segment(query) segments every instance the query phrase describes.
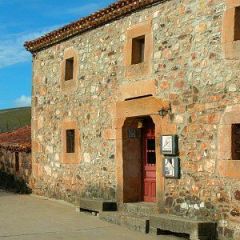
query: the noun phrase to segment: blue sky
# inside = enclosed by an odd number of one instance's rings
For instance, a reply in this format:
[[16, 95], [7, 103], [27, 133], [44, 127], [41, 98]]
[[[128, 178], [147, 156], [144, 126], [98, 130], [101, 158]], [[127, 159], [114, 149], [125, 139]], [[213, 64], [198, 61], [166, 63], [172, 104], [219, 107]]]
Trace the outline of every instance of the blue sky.
[[0, 109], [19, 107], [25, 106], [30, 104], [31, 90], [31, 78], [32, 74], [31, 63], [31, 54], [26, 51], [23, 47], [23, 43], [27, 40], [31, 40], [47, 32], [76, 20], [106, 6], [115, 0], [84, 0], [73, 0], [69, 1], [63, 0], [0, 0]]

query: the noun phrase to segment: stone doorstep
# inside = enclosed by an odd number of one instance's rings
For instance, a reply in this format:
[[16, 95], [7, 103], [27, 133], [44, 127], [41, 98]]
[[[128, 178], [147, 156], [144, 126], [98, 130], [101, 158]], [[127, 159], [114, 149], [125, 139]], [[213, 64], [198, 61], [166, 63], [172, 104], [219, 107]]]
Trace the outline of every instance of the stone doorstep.
[[140, 216], [149, 217], [150, 215], [154, 215], [158, 213], [157, 206], [156, 204], [152, 203], [139, 202], [137, 203], [124, 203], [121, 207], [121, 211], [128, 213], [131, 215]]
[[120, 225], [126, 227], [131, 230], [140, 232], [145, 233], [145, 234], [149, 232], [149, 218], [145, 217], [141, 217], [130, 215], [126, 213], [122, 212], [100, 212], [99, 215], [99, 219], [115, 224]]
[[187, 218], [164, 214], [158, 214], [160, 215], [150, 216], [150, 220], [149, 225], [150, 223], [151, 234], [154, 230], [156, 235], [157, 233], [158, 235], [158, 229], [160, 230], [167, 231], [175, 233], [182, 233], [189, 234], [191, 240], [212, 240], [216, 239], [216, 223], [207, 221], [195, 220], [189, 219]]
[[79, 205], [80, 211], [97, 212], [112, 211], [116, 211], [117, 209], [117, 203], [113, 201], [108, 201], [101, 199], [91, 199], [81, 198], [80, 201], [80, 207]]

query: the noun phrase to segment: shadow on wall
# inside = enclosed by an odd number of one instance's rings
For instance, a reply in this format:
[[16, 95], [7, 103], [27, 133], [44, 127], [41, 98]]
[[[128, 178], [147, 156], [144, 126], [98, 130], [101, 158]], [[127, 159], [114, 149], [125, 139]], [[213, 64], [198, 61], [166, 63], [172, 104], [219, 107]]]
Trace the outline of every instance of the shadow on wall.
[[28, 187], [27, 183], [21, 178], [15, 176], [11, 174], [5, 172], [1, 170], [0, 171], [0, 189], [1, 189], [12, 192], [20, 194], [28, 194], [32, 193], [32, 189]]

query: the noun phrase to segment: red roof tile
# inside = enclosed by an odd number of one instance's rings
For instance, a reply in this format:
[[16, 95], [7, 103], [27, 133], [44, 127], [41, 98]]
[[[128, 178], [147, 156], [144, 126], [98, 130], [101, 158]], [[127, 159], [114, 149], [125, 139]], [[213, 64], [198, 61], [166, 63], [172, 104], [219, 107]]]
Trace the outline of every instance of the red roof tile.
[[2, 148], [13, 151], [27, 152], [31, 152], [31, 127], [29, 126], [25, 126], [27, 127], [20, 128], [12, 132], [0, 133], [0, 148]]
[[116, 19], [124, 16], [132, 12], [148, 6], [158, 2], [167, 1], [165, 0], [119, 0], [114, 3], [103, 9], [79, 20], [49, 33], [43, 36], [31, 41], [25, 42], [24, 46], [30, 52], [34, 53], [59, 42], [74, 36], [81, 33], [95, 28], [105, 24]]

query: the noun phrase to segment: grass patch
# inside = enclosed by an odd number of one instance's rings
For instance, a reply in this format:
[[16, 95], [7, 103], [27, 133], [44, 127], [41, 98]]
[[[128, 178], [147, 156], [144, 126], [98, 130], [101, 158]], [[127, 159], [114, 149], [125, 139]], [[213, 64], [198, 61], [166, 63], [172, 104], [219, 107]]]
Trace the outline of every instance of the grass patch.
[[24, 107], [22, 108], [16, 108], [12, 109], [0, 110], [0, 133], [3, 132], [9, 132], [14, 130], [31, 124], [31, 108], [29, 107]]

